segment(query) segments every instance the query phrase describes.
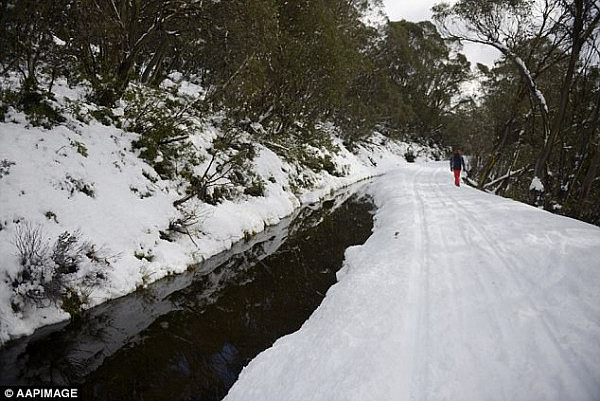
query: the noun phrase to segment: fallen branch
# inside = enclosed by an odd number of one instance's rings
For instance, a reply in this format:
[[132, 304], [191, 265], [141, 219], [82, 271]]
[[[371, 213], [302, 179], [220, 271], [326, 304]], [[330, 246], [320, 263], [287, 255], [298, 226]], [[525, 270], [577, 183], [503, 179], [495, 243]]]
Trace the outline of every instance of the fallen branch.
[[526, 167], [524, 167], [520, 169], [515, 171], [510, 171], [506, 174], [487, 183], [483, 186], [483, 189], [486, 189], [491, 186], [505, 180], [510, 178], [521, 173], [525, 170], [526, 170]]

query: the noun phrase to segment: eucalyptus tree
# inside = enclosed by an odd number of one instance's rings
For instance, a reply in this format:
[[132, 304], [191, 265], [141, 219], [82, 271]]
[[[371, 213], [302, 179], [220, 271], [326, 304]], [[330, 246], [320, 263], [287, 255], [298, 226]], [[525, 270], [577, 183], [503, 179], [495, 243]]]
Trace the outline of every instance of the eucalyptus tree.
[[358, 69], [364, 59], [361, 52], [366, 28], [360, 19], [364, 8], [369, 2], [310, 0], [287, 2], [269, 0], [233, 1], [213, 3], [209, 10], [213, 24], [206, 30], [207, 45], [199, 56], [203, 61], [203, 77], [209, 88], [209, 100], [213, 107], [224, 107], [232, 118], [245, 122], [251, 132], [258, 122], [266, 129], [259, 132], [272, 137], [284, 137], [291, 133], [301, 137], [310, 136], [315, 124], [336, 117], [345, 106], [348, 99], [348, 89], [354, 81]]
[[[73, 64], [66, 52], [66, 44], [61, 38], [62, 28], [68, 19], [63, 0], [41, 2], [30, 0], [1, 0], [0, 5], [0, 78], [0, 120], [4, 120], [4, 115], [10, 106], [26, 113], [29, 121], [34, 125], [42, 125], [49, 128], [53, 125], [64, 121], [64, 117], [60, 114], [52, 100], [52, 91], [55, 80], [58, 76], [71, 76]], [[3, 81], [6, 75], [12, 75], [13, 79]], [[15, 78], [19, 80], [19, 85], [14, 85]]]
[[185, 33], [196, 30], [199, 24], [208, 23], [203, 17], [204, 2], [200, 0], [77, 0], [69, 0], [67, 6], [69, 17], [69, 39], [72, 53], [80, 62], [85, 77], [91, 81], [96, 90], [96, 101], [108, 106], [121, 97], [132, 78], [159, 81], [168, 68], [164, 68], [165, 58], [176, 56]]
[[[533, 166], [532, 179], [529, 189], [531, 202], [540, 206], [544, 203], [543, 194], [549, 192], [548, 184], [551, 179], [548, 169], [550, 159], [557, 156], [555, 149], [562, 135], [575, 79], [581, 64], [581, 56], [586, 47], [593, 48], [597, 40], [600, 20], [600, 6], [596, 0], [576, 0], [572, 1], [556, 0], [535, 1], [527, 0], [461, 0], [452, 5], [445, 3], [434, 6], [434, 17], [447, 37], [459, 40], [485, 44], [497, 49], [514, 65], [527, 88], [531, 103], [531, 110], [539, 121], [539, 134], [542, 143], [538, 150]], [[551, 100], [537, 81], [539, 74], [561, 62], [565, 67], [553, 80], [560, 82], [560, 89]]]
[[444, 135], [446, 125], [445, 118], [449, 115], [454, 101], [459, 97], [461, 84], [469, 78], [469, 63], [464, 56], [455, 49], [451, 43], [444, 40], [432, 23], [426, 21], [415, 23], [407, 21], [397, 21], [386, 24], [383, 38], [378, 45], [372, 55], [377, 75], [376, 83], [380, 92], [375, 98], [382, 110], [388, 111], [388, 118], [383, 121], [389, 126], [394, 127], [407, 134], [431, 138], [440, 141]]
[[62, 55], [61, 46], [65, 43], [59, 38], [61, 25], [67, 20], [63, 1], [45, 2], [40, 2], [32, 0], [1, 0], [0, 5], [0, 74], [4, 74], [10, 71], [18, 72], [23, 82], [23, 87], [33, 89], [38, 87], [40, 74], [50, 71], [50, 75], [55, 75], [65, 60], [58, 60]]

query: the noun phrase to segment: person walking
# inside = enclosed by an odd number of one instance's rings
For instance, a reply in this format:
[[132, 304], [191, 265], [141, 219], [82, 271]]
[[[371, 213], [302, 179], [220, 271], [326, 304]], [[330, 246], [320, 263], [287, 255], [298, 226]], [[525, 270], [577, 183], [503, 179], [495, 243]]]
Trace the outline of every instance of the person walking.
[[461, 170], [465, 168], [465, 162], [458, 147], [454, 151], [452, 156], [450, 160], [450, 170], [454, 172], [455, 184], [458, 188], [460, 185], [460, 178]]

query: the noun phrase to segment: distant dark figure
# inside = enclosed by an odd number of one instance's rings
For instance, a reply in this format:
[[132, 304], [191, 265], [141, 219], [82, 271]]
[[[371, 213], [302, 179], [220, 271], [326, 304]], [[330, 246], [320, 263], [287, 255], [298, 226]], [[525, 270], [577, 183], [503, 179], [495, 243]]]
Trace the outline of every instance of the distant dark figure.
[[465, 168], [465, 163], [464, 159], [461, 154], [460, 149], [455, 149], [452, 156], [450, 160], [450, 170], [454, 172], [455, 184], [456, 186], [460, 186], [460, 178], [461, 170]]

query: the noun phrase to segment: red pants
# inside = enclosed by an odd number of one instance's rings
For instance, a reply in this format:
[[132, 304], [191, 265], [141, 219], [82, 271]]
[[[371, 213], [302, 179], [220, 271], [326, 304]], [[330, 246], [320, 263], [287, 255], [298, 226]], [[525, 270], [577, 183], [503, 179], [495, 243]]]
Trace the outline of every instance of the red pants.
[[452, 171], [454, 172], [455, 184], [456, 186], [460, 186], [460, 178], [461, 170], [456, 169]]

